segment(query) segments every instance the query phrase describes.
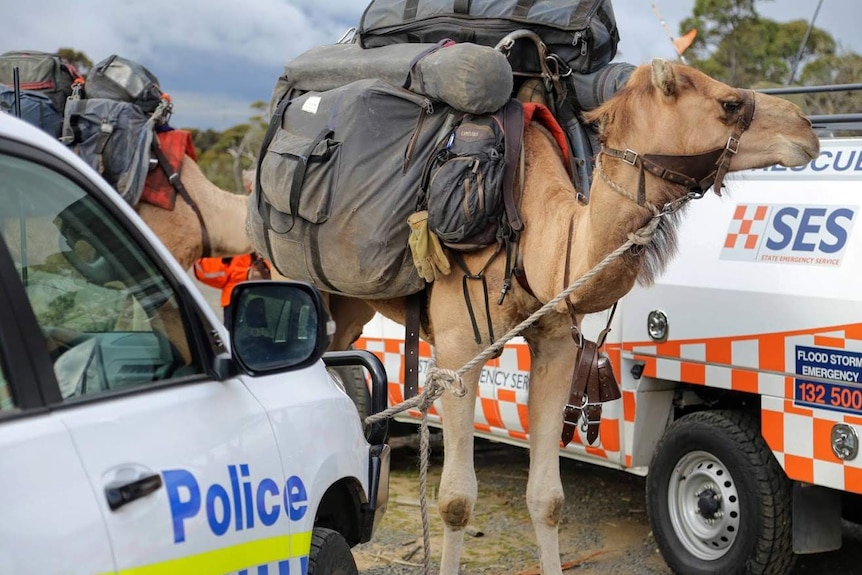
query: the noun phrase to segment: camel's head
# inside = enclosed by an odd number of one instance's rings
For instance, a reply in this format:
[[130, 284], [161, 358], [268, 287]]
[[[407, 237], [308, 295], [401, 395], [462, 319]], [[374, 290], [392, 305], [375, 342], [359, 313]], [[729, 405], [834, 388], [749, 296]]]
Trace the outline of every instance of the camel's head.
[[630, 149], [642, 154], [657, 154], [673, 156], [691, 155], [724, 148], [735, 133], [740, 133], [735, 153], [730, 154], [729, 171], [767, 167], [771, 165], [800, 166], [815, 158], [819, 152], [819, 141], [808, 120], [796, 105], [781, 98], [734, 88], [713, 79], [694, 68], [656, 58], [651, 64], [638, 67], [632, 74], [625, 88], [601, 107], [587, 114], [587, 120], [599, 124], [603, 143], [609, 148]]

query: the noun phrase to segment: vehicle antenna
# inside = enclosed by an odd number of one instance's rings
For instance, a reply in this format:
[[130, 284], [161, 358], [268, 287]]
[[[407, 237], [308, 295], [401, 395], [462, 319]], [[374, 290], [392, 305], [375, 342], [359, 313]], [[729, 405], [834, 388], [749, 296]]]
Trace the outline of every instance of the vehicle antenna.
[[[674, 44], [674, 36], [673, 35], [668, 27], [666, 22], [663, 18], [658, 9], [655, 2], [650, 2], [654, 13], [659, 21], [672, 44]], [[677, 50], [675, 44], [674, 46], [674, 50], [678, 55], [680, 59], [683, 63], [687, 65], [688, 63], [684, 55]]]

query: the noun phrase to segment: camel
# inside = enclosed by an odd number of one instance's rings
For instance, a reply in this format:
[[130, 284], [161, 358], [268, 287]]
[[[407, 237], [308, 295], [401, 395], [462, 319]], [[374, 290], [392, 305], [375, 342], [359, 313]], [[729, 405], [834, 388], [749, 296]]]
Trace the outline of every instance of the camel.
[[[598, 126], [603, 147], [587, 206], [579, 203], [557, 146], [546, 130], [532, 123], [524, 133], [525, 166], [520, 210], [525, 226], [519, 242], [527, 288], [515, 282], [501, 306], [492, 304], [489, 311], [495, 335], [507, 332], [600, 262], [651, 219], [653, 211], [687, 196], [692, 181], [673, 182], [636, 168], [637, 154], [662, 154], [664, 163], [713, 150], [711, 170], [720, 152], [723, 166], [714, 177], [717, 192], [725, 173], [774, 165], [799, 166], [818, 156], [819, 140], [798, 107], [783, 99], [727, 86], [688, 66], [658, 59], [635, 70], [626, 87], [598, 108], [586, 114], [586, 119]], [[571, 334], [572, 321], [564, 301], [522, 334], [530, 346], [531, 360], [529, 411], [531, 456], [526, 498], [535, 533], [542, 575], [562, 573], [557, 532], [564, 495], [559, 475], [559, 451], [565, 406], [577, 350]], [[480, 365], [463, 375], [464, 398], [446, 392], [441, 398], [444, 451], [444, 464], [438, 492], [438, 510], [445, 525], [440, 574], [458, 574], [465, 529], [469, 525], [478, 493], [473, 461], [473, 424]], [[662, 219], [655, 240], [644, 249], [631, 250], [569, 296], [578, 324], [584, 314], [606, 310], [631, 289], [636, 281], [649, 285], [673, 255], [680, 211]], [[421, 337], [434, 346], [438, 367], [456, 370], [478, 355], [485, 347], [475, 342], [462, 291], [462, 272], [456, 270], [428, 285]], [[360, 300], [330, 293], [330, 310], [338, 325], [332, 349], [345, 349], [361, 335], [362, 328], [376, 311], [403, 325], [405, 318], [405, 300]], [[497, 257], [486, 270], [489, 293], [498, 293], [504, 281], [505, 258]], [[494, 247], [463, 255], [469, 269], [475, 274], [489, 258]], [[480, 282], [469, 282], [472, 301], [482, 301]], [[694, 176], [700, 181], [710, 170]], [[567, 244], [573, 246], [567, 261]]]
[[[208, 180], [196, 162], [185, 155], [181, 172], [181, 181], [200, 210], [210, 243], [210, 256], [223, 257], [244, 254], [252, 251], [251, 243], [244, 231], [248, 200], [247, 196], [231, 193], [221, 189]], [[143, 202], [138, 204], [136, 211], [185, 270], [191, 268], [195, 260], [205, 255], [200, 221], [190, 205], [178, 197], [174, 209], [168, 210]]]
[[[556, 144], [544, 128], [532, 123], [524, 133], [525, 166], [520, 210], [525, 226], [519, 241], [526, 283], [514, 284], [502, 304], [489, 306], [494, 333], [504, 334], [601, 261], [652, 218], [654, 211], [687, 196], [692, 178], [670, 181], [632, 166], [649, 154], [658, 154], [660, 164], [713, 150], [722, 167], [711, 179], [704, 170], [693, 179], [720, 189], [724, 173], [773, 165], [800, 166], [817, 157], [820, 142], [797, 106], [783, 99], [729, 87], [688, 66], [657, 59], [636, 69], [624, 89], [585, 117], [599, 127], [603, 148], [587, 206], [579, 203]], [[523, 333], [531, 353], [529, 413], [531, 456], [526, 500], [535, 531], [542, 575], [562, 573], [557, 532], [564, 495], [559, 475], [559, 450], [564, 410], [577, 351], [571, 332], [573, 320], [563, 302]], [[441, 397], [445, 461], [438, 493], [438, 510], [445, 525], [440, 574], [458, 574], [464, 535], [478, 496], [473, 460], [473, 428], [476, 392], [481, 365], [463, 375], [464, 398], [447, 393]], [[656, 239], [644, 249], [631, 250], [569, 296], [578, 324], [584, 314], [605, 310], [631, 289], [636, 281], [649, 285], [673, 255], [680, 211], [661, 219]], [[475, 342], [462, 291], [462, 273], [457, 270], [427, 286], [421, 336], [434, 346], [438, 367], [458, 369], [479, 354], [484, 346]], [[346, 349], [361, 335], [363, 326], [378, 312], [402, 325], [405, 318], [405, 299], [363, 300], [329, 293], [330, 312], [338, 327], [330, 349]], [[176, 223], [167, 223], [163, 214], [144, 209], [142, 215], [184, 265], [201, 254], [197, 220], [191, 210], [178, 211]], [[235, 216], [218, 231], [215, 210], [205, 209], [205, 221], [214, 223], [211, 235], [237, 238], [245, 223], [237, 221], [247, 206], [238, 204]], [[216, 192], [187, 157], [183, 180], [195, 198]], [[489, 293], [499, 292], [505, 277], [505, 258], [497, 258], [485, 269]], [[478, 271], [490, 257], [493, 247], [467, 254], [464, 259], [471, 271]], [[472, 301], [482, 301], [480, 282], [469, 282]], [[248, 244], [234, 249], [249, 252]]]

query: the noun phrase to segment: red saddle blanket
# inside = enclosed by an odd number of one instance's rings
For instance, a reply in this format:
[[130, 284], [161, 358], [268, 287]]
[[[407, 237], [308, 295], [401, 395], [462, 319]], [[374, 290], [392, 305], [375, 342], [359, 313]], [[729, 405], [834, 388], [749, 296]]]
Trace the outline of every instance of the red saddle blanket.
[[[192, 159], [196, 161], [196, 154], [191, 132], [184, 130], [171, 130], [157, 133], [160, 146], [171, 167], [177, 172], [181, 174], [183, 158], [187, 155]], [[145, 182], [145, 186], [140, 200], [164, 209], [173, 210], [176, 199], [176, 190], [170, 182], [164, 169], [157, 165], [149, 171]]]

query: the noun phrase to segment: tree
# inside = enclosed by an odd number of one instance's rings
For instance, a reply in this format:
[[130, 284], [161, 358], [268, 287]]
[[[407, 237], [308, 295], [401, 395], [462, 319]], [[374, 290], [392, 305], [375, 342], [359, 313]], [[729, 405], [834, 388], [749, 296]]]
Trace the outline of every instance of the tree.
[[92, 61], [84, 52], [76, 50], [72, 48], [62, 47], [57, 50], [57, 54], [71, 64], [85, 77], [93, 65]]
[[[820, 58], [806, 65], [801, 75], [800, 80], [803, 85], [822, 85], [856, 83], [862, 76], [862, 56], [854, 53], [850, 53], [842, 55], [832, 55]], [[838, 92], [806, 94], [806, 103], [809, 109], [818, 114], [855, 113], [862, 111], [862, 92]]]
[[[800, 49], [809, 26], [807, 21], [799, 20], [782, 23], [761, 17], [756, 11], [756, 0], [696, 0], [692, 16], [682, 21], [680, 25], [681, 33], [696, 27], [698, 34], [687, 53], [692, 65], [712, 76], [733, 86], [758, 88], [784, 86], [789, 79], [795, 62], [799, 58], [797, 79], [804, 85], [820, 85], [857, 82], [862, 75], [862, 57], [852, 52], [840, 53], [836, 40], [826, 31], [814, 26], [800, 54]], [[789, 98], [798, 103], [809, 114], [823, 114], [857, 112], [862, 110], [862, 92], [838, 92], [807, 95]]]
[[[693, 16], [682, 21], [680, 30], [685, 31], [695, 27], [699, 32], [689, 51], [692, 64], [712, 76], [734, 86], [747, 87], [763, 82], [782, 84], [788, 79], [808, 27], [808, 22], [801, 20], [782, 23], [760, 17], [756, 9], [754, 0], [696, 0]], [[810, 62], [821, 57], [835, 55], [836, 41], [824, 30], [814, 27], [802, 53], [802, 62]]]
[[250, 105], [253, 113], [248, 122], [230, 127], [224, 131], [190, 129], [195, 143], [199, 166], [211, 181], [221, 188], [239, 193], [245, 193], [242, 178], [242, 171], [256, 167], [258, 155], [268, 124], [263, 114], [268, 106], [265, 102], [257, 101]]

